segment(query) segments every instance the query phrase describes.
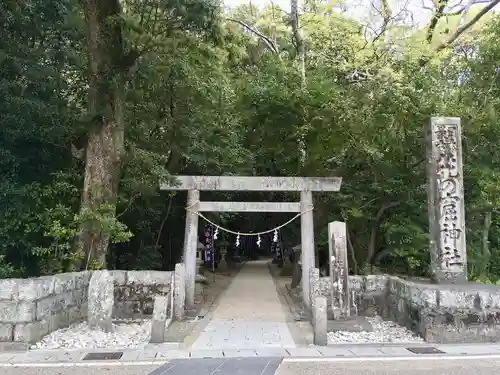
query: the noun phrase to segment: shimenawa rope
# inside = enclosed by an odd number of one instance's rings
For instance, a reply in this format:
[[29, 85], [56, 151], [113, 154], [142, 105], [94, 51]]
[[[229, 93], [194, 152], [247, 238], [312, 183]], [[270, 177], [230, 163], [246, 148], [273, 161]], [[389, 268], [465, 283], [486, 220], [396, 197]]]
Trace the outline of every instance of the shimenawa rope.
[[191, 205], [186, 207], [186, 211], [190, 212], [195, 213], [206, 221], [210, 224], [219, 229], [231, 234], [245, 236], [258, 236], [276, 231], [284, 227], [289, 224], [302, 215], [313, 210], [313, 206], [309, 209], [299, 213], [289, 220], [283, 224], [276, 227], [272, 229], [260, 232], [247, 233], [237, 232], [231, 230], [223, 227], [213, 222], [207, 218], [201, 213], [190, 209], [200, 202], [196, 202]]

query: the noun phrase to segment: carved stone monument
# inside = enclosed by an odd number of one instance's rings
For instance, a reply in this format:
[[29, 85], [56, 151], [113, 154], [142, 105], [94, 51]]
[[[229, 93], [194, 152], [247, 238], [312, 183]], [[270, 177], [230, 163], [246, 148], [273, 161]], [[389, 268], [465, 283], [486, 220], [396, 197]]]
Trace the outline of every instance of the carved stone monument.
[[113, 328], [112, 325], [112, 316], [114, 301], [114, 278], [112, 272], [106, 271], [94, 271], [91, 278], [88, 291], [88, 324], [91, 329], [100, 329], [106, 332], [111, 332]]
[[154, 296], [154, 305], [152, 318], [151, 323], [151, 334], [150, 343], [161, 343], [165, 342], [165, 337], [167, 317], [170, 297], [170, 293], [166, 296]]
[[229, 272], [229, 267], [227, 261], [227, 246], [225, 246], [221, 244], [219, 248], [220, 258], [219, 265], [218, 263], [218, 268], [219, 272], [225, 273], [229, 275], [228, 270]]
[[328, 345], [328, 336], [327, 332], [328, 328], [327, 311], [327, 298], [323, 296], [316, 296], [313, 305], [313, 329], [314, 337], [313, 335], [314, 344], [324, 346]]
[[175, 319], [179, 320], [183, 320], [185, 316], [185, 310], [186, 288], [185, 284], [186, 276], [186, 271], [184, 263], [177, 263], [175, 266], [173, 294], [174, 302], [174, 313]]
[[463, 180], [462, 161], [461, 128], [460, 118], [444, 117], [433, 117], [427, 130], [427, 147], [428, 199], [431, 263], [431, 271], [433, 278], [436, 282], [462, 282], [467, 280], [467, 263]]
[[346, 234], [346, 224], [343, 222], [335, 221], [328, 224], [329, 254], [330, 275], [332, 288], [332, 310], [334, 319], [346, 318], [350, 317], [351, 301], [351, 295], [349, 286], [348, 273]]
[[310, 294], [309, 296], [310, 304], [308, 307], [310, 306], [313, 312], [314, 310], [314, 304], [316, 300], [316, 297], [320, 295], [320, 273], [318, 268], [311, 268], [309, 272], [309, 282], [310, 288], [309, 292]]
[[[292, 260], [293, 258], [291, 274], [292, 278], [291, 288], [296, 288], [300, 284], [302, 277], [301, 260], [300, 262], [301, 256], [301, 246], [300, 244], [295, 246], [292, 248]], [[288, 275], [280, 274], [282, 275], [280, 276], [290, 276]], [[285, 269], [285, 267], [282, 268]]]

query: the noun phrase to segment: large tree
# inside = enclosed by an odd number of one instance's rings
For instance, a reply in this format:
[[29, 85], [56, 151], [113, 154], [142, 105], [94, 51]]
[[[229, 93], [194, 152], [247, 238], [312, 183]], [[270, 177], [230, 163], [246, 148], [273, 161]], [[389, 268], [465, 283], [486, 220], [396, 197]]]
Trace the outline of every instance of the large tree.
[[110, 239], [110, 234], [105, 226], [107, 220], [112, 220], [115, 214], [117, 197], [124, 151], [124, 99], [126, 75], [137, 57], [132, 50], [126, 54], [123, 37], [123, 25], [122, 12], [119, 0], [84, 0], [85, 17], [87, 24], [88, 87], [88, 138], [85, 150], [85, 173], [81, 204], [81, 212], [83, 219], [78, 247], [78, 251], [86, 262], [95, 261], [102, 265], [106, 265], [106, 254]]

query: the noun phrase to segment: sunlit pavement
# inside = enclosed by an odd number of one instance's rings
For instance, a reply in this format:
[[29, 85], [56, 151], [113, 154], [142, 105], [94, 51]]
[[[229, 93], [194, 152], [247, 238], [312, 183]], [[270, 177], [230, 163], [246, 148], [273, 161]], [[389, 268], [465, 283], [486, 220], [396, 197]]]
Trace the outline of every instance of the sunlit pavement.
[[0, 368], [0, 374], [3, 375], [148, 375], [159, 367], [157, 366], [148, 365], [144, 366], [111, 366], [103, 364], [102, 366], [82, 367], [6, 367]]
[[347, 362], [337, 361], [333, 362], [323, 361], [310, 361], [306, 362], [288, 361], [283, 361], [275, 375], [297, 375], [301, 374], [314, 375], [350, 375], [354, 374], [359, 375], [468, 375], [494, 375], [499, 373], [500, 357], [499, 358], [489, 359], [485, 358], [477, 359], [439, 358], [441, 359], [427, 358], [420, 358], [417, 360], [377, 360], [357, 362], [355, 361]]

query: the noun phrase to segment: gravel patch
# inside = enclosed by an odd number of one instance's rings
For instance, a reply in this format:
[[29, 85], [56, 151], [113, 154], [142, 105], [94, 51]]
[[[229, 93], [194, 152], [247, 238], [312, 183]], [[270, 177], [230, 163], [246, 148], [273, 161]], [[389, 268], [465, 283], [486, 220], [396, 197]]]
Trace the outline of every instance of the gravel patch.
[[[57, 330], [47, 335], [40, 341], [30, 347], [31, 350], [44, 349], [116, 349], [124, 348], [139, 349], [144, 347], [150, 342], [151, 320], [146, 320], [121, 320], [113, 323], [114, 333], [108, 333], [98, 330], [90, 330], [86, 322], [72, 325], [67, 328]], [[208, 278], [209, 285], [204, 285], [196, 282], [195, 305], [199, 311], [203, 306], [210, 307], [216, 299], [228, 286], [237, 272], [237, 270], [232, 270], [231, 275], [223, 274], [215, 274], [215, 282], [213, 282], [214, 275], [210, 274]], [[182, 342], [185, 338], [191, 334], [194, 328], [199, 322], [198, 320], [189, 320], [189, 318], [181, 322], [174, 321], [167, 331], [167, 335], [168, 341], [175, 342]]]
[[328, 332], [328, 343], [331, 344], [354, 343], [396, 343], [419, 342], [424, 342], [423, 339], [408, 329], [392, 321], [384, 321], [381, 317], [377, 316], [372, 318], [367, 318], [373, 328], [373, 332], [352, 332], [344, 331]]
[[151, 329], [151, 320], [142, 320], [140, 321], [122, 321], [113, 323], [113, 333], [106, 333], [100, 330], [91, 330], [86, 323], [75, 324], [67, 328], [57, 330], [47, 335], [39, 342], [31, 346], [31, 349], [64, 349], [111, 348], [142, 348], [149, 342]]

